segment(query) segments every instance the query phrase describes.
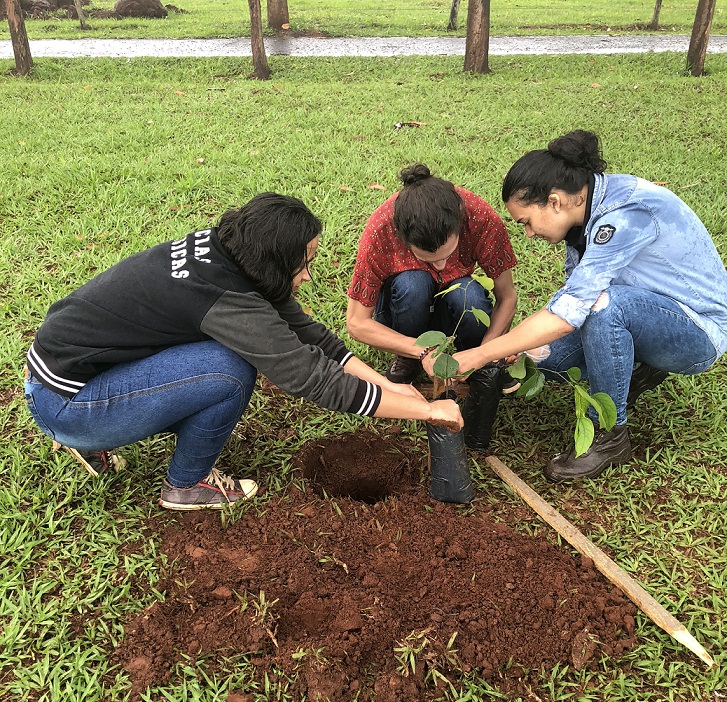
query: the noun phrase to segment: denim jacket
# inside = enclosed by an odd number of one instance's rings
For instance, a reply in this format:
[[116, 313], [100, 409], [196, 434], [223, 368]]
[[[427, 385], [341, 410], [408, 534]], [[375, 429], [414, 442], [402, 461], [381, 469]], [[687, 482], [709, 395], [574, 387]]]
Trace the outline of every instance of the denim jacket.
[[646, 289], [673, 299], [708, 336], [719, 356], [727, 350], [727, 273], [710, 235], [695, 213], [670, 190], [633, 176], [595, 174], [592, 204], [584, 229], [586, 248], [580, 261], [577, 249], [566, 246], [566, 283], [553, 296], [545, 308], [580, 329], [600, 294], [612, 285], [623, 285]]

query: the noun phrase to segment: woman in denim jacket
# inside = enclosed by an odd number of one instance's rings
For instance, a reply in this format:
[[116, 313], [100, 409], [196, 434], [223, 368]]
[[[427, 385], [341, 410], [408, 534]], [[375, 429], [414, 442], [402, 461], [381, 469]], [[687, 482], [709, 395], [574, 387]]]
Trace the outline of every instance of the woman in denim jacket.
[[[625, 415], [640, 393], [656, 386], [670, 373], [697, 374], [709, 368], [727, 350], [727, 274], [712, 239], [695, 213], [671, 191], [631, 175], [606, 175], [597, 135], [578, 129], [550, 142], [548, 148], [529, 152], [514, 164], [503, 182], [502, 197], [513, 219], [524, 226], [527, 237], [539, 237], [553, 244], [566, 241], [566, 282], [542, 309], [504, 335], [480, 347], [455, 354], [462, 372], [527, 350], [546, 374], [561, 373], [576, 365], [593, 393], [606, 392], [614, 401], [617, 411], [616, 425], [609, 431], [598, 430], [590, 450], [576, 458], [574, 449], [555, 456], [544, 470], [547, 478], [557, 482], [598, 475], [610, 465], [626, 462], [632, 457]], [[591, 407], [591, 420], [598, 422]]]

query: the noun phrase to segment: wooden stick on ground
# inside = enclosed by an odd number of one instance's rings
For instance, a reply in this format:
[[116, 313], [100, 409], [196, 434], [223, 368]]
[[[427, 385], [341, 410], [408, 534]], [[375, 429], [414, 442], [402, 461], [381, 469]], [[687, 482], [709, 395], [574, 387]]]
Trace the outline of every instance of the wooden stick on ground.
[[695, 654], [710, 668], [715, 666], [714, 660], [696, 639], [687, 631], [685, 627], [651, 596], [627, 573], [586, 537], [571, 523], [561, 515], [495, 456], [489, 456], [485, 459], [495, 473], [508, 485], [552, 527], [580, 553], [592, 560], [599, 571], [622, 591], [656, 624]]

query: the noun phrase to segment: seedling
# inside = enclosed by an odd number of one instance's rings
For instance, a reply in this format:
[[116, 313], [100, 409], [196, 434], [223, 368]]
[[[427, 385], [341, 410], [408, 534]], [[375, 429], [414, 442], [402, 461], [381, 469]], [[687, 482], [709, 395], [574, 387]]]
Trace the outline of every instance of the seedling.
[[[415, 345], [423, 348], [434, 347], [432, 354], [434, 359], [433, 370], [435, 377], [435, 397], [439, 395], [448, 382], [465, 379], [470, 373], [459, 373], [459, 364], [452, 355], [455, 351], [454, 342], [457, 330], [464, 316], [469, 312], [485, 325], [490, 326], [490, 317], [483, 311], [473, 307], [467, 309], [466, 298], [466, 289], [474, 280], [488, 291], [493, 291], [495, 281], [484, 275], [473, 274], [472, 279], [465, 288], [465, 301], [463, 311], [452, 335], [448, 336], [440, 331], [428, 331], [416, 338]], [[559, 376], [574, 389], [576, 422], [574, 431], [575, 451], [577, 457], [586, 452], [593, 442], [595, 431], [593, 423], [586, 414], [589, 406], [593, 406], [598, 414], [600, 427], [608, 431], [614, 427], [617, 418], [615, 404], [610, 396], [605, 393], [590, 394], [581, 383], [581, 373], [579, 368], [574, 367]], [[523, 382], [515, 394], [528, 399], [537, 395], [545, 386], [545, 376], [527, 354], [521, 354], [516, 362], [507, 369], [511, 376]], [[461, 283], [457, 283], [436, 294], [435, 297], [444, 295], [461, 287]]]
[[[488, 291], [492, 291], [494, 287], [494, 281], [486, 275], [478, 274], [472, 274], [472, 281], [468, 282], [465, 288], [465, 299], [463, 311], [452, 334], [448, 336], [440, 331], [428, 331], [419, 336], [415, 342], [416, 346], [424, 348], [434, 347], [432, 354], [434, 361], [433, 369], [436, 378], [442, 380], [444, 386], [447, 381], [465, 379], [470, 373], [459, 374], [459, 365], [452, 355], [455, 351], [454, 342], [461, 321], [468, 312], [472, 314], [482, 323], [486, 326], [490, 326], [490, 317], [484, 311], [474, 307], [467, 308], [466, 299], [466, 291], [470, 284], [475, 281]], [[443, 296], [461, 287], [462, 283], [457, 283], [437, 293], [435, 297]]]
[[[586, 414], [589, 406], [593, 406], [598, 414], [599, 423], [602, 428], [608, 431], [615, 425], [617, 416], [615, 404], [608, 394], [600, 392], [592, 395], [586, 390], [581, 382], [581, 372], [579, 368], [573, 366], [564, 373], [559, 373], [564, 382], [570, 385], [574, 392], [576, 423], [574, 432], [575, 454], [579, 456], [586, 452], [591, 445], [595, 434], [593, 423]], [[529, 399], [540, 393], [545, 385], [545, 378], [532, 359], [526, 354], [522, 354], [514, 364], [507, 368], [511, 376], [521, 381], [521, 386], [515, 394]]]

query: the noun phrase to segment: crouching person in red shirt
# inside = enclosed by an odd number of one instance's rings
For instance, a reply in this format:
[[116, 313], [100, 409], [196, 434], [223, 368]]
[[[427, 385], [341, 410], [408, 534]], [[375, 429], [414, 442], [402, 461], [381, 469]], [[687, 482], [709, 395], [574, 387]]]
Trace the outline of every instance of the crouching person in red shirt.
[[[455, 345], [458, 351], [476, 347], [507, 332], [514, 316], [517, 297], [510, 271], [517, 263], [504, 224], [488, 203], [473, 193], [432, 175], [425, 164], [417, 164], [401, 172], [403, 188], [385, 201], [369, 218], [360, 241], [352, 280], [348, 292], [347, 329], [352, 338], [395, 355], [386, 376], [393, 383], [411, 383], [420, 375], [425, 352], [413, 342], [426, 330], [439, 330], [450, 336], [456, 330]], [[489, 292], [471, 277], [477, 263], [494, 282], [494, 302]], [[492, 320], [488, 328], [472, 314], [462, 312], [474, 307], [486, 312]], [[435, 294], [459, 282], [460, 287], [441, 296]]]

